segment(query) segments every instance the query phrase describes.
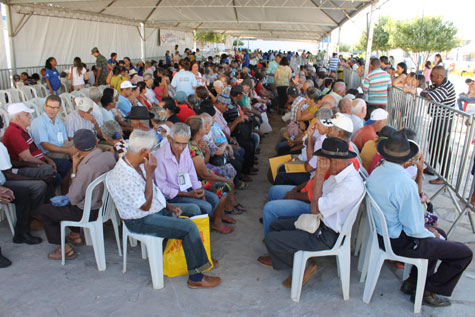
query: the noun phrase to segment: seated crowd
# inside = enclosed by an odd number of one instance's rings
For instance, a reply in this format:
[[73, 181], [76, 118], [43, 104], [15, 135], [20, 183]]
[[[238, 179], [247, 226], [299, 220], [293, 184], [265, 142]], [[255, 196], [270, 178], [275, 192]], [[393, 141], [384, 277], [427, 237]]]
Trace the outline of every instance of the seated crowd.
[[[1, 144], [0, 203], [15, 203], [18, 220], [15, 227], [14, 243], [38, 244], [43, 240], [30, 234], [32, 216], [42, 221], [49, 244], [61, 245], [60, 220], [81, 220], [87, 186], [100, 175], [109, 172], [106, 183], [121, 218], [132, 232], [182, 240], [189, 274], [189, 288], [211, 288], [221, 283], [220, 278], [201, 274], [211, 266], [196, 226], [192, 221], [175, 216], [209, 215], [212, 230], [222, 234], [233, 233], [238, 216], [247, 210], [236, 198], [236, 190], [245, 190], [258, 172], [259, 145], [269, 131], [268, 115], [281, 111], [286, 126], [280, 130], [281, 139], [276, 146], [276, 156], [287, 156], [287, 161], [276, 168], [262, 217], [264, 241], [268, 254], [257, 258], [260, 263], [279, 270], [292, 268], [294, 252], [301, 250], [314, 251], [331, 249], [338, 238], [344, 223], [366, 189], [384, 210], [393, 249], [398, 255], [430, 259], [423, 303], [435, 306], [445, 306], [459, 278], [472, 259], [472, 251], [463, 244], [446, 240], [446, 234], [437, 225], [437, 217], [428, 210], [424, 214], [423, 205], [428, 206], [422, 187], [424, 160], [417, 144], [415, 132], [408, 129], [398, 131], [386, 125], [388, 116], [385, 106], [374, 107], [362, 97], [368, 90], [347, 89], [345, 83], [335, 78], [337, 65], [360, 70], [363, 62], [340, 59], [334, 55], [328, 68], [310, 65], [310, 54], [244, 52], [207, 59], [187, 49], [183, 57], [176, 53], [158, 64], [153, 61], [134, 66], [128, 57], [118, 62], [114, 52], [108, 62], [96, 47], [91, 51], [96, 58], [96, 79], [110, 86], [102, 91], [95, 87], [89, 88], [90, 97], [75, 97], [75, 109], [63, 122], [58, 116], [62, 103], [54, 86], [44, 105], [44, 112], [32, 121], [32, 110], [23, 104], [8, 105], [9, 122]], [[84, 242], [80, 231], [73, 228], [66, 238], [66, 259], [73, 259], [78, 255], [72, 246]], [[296, 221], [303, 214], [319, 215], [320, 227], [312, 232], [297, 228]], [[94, 221], [100, 208], [103, 188], [99, 187], [93, 193], [90, 219]], [[410, 295], [414, 294], [417, 271], [413, 270], [400, 290]], [[420, 77], [407, 75], [408, 92], [418, 92]], [[79, 58], [70, 72], [73, 89], [82, 70]], [[379, 67], [388, 60], [382, 57], [371, 61], [372, 71], [386, 72]], [[318, 268], [311, 260], [304, 274], [304, 284]], [[62, 259], [59, 246], [47, 255], [51, 259]], [[0, 254], [0, 264], [5, 267], [11, 263]], [[282, 284], [290, 289], [292, 275]], [[57, 62], [53, 59], [48, 62], [54, 71]], [[399, 81], [392, 81], [388, 87], [399, 85]], [[368, 177], [365, 184], [361, 175]], [[442, 264], [436, 269], [437, 259]]]

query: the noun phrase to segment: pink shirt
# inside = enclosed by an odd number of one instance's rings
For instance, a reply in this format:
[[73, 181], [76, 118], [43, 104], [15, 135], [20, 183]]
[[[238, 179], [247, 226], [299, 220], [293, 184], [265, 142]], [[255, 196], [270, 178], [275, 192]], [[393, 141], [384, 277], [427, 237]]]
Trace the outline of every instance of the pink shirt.
[[229, 130], [228, 124], [223, 115], [216, 107], [214, 107], [216, 112], [215, 116], [214, 117], [215, 121], [223, 130], [227, 135], [231, 135], [230, 128]]
[[156, 184], [167, 199], [174, 199], [180, 191], [178, 183], [178, 173], [188, 173], [191, 181], [193, 190], [202, 188], [202, 184], [198, 179], [196, 171], [187, 145], [181, 154], [179, 162], [177, 161], [175, 156], [172, 152], [170, 143], [168, 143], [156, 151], [154, 155], [157, 159], [157, 166], [155, 172], [155, 180]]

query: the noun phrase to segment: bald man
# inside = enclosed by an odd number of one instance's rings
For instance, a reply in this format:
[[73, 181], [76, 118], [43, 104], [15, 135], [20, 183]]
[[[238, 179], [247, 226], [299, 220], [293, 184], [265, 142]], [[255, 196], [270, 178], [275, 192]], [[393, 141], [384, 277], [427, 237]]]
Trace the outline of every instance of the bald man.
[[[431, 168], [435, 168], [438, 162], [440, 165], [440, 175], [445, 179], [448, 174], [452, 153], [450, 147], [450, 135], [452, 124], [453, 116], [451, 112], [445, 111], [439, 105], [431, 108], [430, 114], [433, 118], [430, 129], [429, 138], [429, 145], [430, 159], [428, 162]], [[455, 108], [456, 96], [455, 90], [453, 84], [447, 79], [446, 72], [443, 66], [435, 66], [430, 75], [432, 84], [428, 88], [421, 92], [421, 96], [433, 101], [443, 104], [449, 107]], [[443, 184], [444, 182], [442, 178], [438, 178], [430, 181], [431, 184]]]
[[335, 98], [338, 103], [346, 93], [346, 84], [343, 82], [335, 82], [331, 93], [329, 95], [334, 97]]

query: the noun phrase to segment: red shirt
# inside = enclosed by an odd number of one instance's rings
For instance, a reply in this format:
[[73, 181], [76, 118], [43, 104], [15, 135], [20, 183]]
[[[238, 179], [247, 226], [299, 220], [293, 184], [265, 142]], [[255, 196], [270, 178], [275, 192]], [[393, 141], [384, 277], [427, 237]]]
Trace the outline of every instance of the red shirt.
[[361, 151], [364, 145], [367, 141], [376, 139], [378, 138], [377, 134], [374, 129], [373, 125], [371, 124], [372, 125], [367, 125], [357, 131], [354, 135], [352, 139], [353, 142], [358, 148]]
[[175, 115], [180, 119], [181, 122], [185, 123], [188, 117], [197, 115], [195, 114], [197, 113], [186, 104], [178, 105], [178, 107], [181, 109], [179, 113]]
[[10, 156], [12, 160], [21, 161], [19, 154], [25, 150], [29, 149], [32, 155], [37, 158], [45, 162], [46, 161], [43, 153], [37, 146], [34, 142], [31, 136], [28, 132], [18, 125], [12, 122], [11, 121], [4, 134], [3, 139], [3, 143], [7, 148]]

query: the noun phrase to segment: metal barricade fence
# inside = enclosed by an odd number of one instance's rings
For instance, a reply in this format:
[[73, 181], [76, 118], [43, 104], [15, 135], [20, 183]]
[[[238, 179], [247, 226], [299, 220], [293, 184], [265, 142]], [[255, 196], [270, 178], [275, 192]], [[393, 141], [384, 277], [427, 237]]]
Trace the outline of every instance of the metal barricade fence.
[[346, 83], [347, 89], [355, 89], [361, 86], [362, 84], [362, 79], [359, 75], [359, 72], [352, 70], [353, 69], [344, 68], [343, 71], [343, 79]]
[[475, 225], [472, 214], [474, 207], [470, 202], [473, 191], [474, 179], [472, 173], [475, 156], [475, 151], [472, 142], [475, 130], [473, 116], [457, 109], [434, 102], [413, 94], [405, 93], [400, 89], [395, 87], [389, 92], [388, 114], [388, 124], [396, 129], [407, 128], [414, 130], [417, 135], [417, 141], [423, 154], [425, 163], [434, 171], [436, 175], [444, 180], [444, 184], [431, 198], [432, 200], [446, 189], [458, 213], [453, 219], [453, 223], [447, 234], [450, 234], [463, 216], [468, 214], [472, 229], [475, 234]]

